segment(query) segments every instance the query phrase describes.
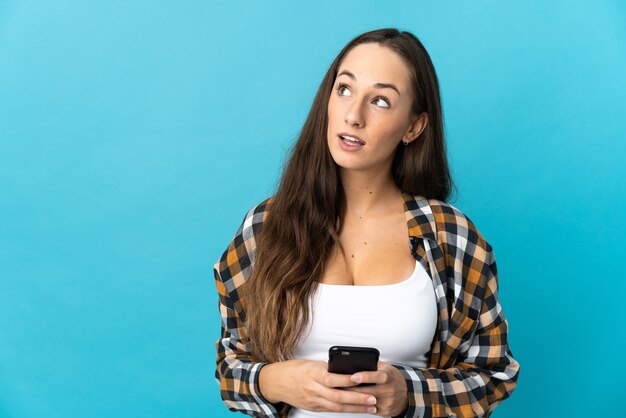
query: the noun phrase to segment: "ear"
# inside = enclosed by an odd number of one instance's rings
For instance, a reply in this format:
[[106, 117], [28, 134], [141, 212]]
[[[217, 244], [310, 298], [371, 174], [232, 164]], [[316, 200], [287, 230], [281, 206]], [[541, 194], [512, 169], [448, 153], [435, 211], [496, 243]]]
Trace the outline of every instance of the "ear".
[[428, 115], [426, 112], [422, 112], [421, 114], [413, 118], [412, 122], [404, 136], [403, 135], [402, 141], [409, 143], [417, 139], [426, 127], [428, 123]]

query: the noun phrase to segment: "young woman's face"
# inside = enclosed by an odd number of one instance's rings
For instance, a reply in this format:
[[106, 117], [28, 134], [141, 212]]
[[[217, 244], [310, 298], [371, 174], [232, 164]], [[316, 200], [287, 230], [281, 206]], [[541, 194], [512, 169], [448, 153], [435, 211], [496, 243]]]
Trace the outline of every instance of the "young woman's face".
[[[395, 150], [402, 140], [413, 140], [420, 132], [415, 132], [416, 118], [411, 114], [412, 97], [409, 68], [397, 53], [376, 43], [368, 43], [355, 46], [344, 58], [340, 65], [328, 105], [328, 124], [327, 139], [330, 152], [335, 162], [344, 169], [374, 171], [390, 169]], [[355, 141], [345, 136], [352, 137]]]

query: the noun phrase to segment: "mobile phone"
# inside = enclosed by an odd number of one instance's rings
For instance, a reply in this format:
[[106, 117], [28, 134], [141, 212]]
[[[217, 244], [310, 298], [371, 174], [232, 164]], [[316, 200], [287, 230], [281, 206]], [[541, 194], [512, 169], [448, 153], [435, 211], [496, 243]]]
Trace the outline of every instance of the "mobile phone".
[[352, 374], [363, 371], [376, 371], [380, 353], [376, 348], [364, 347], [338, 346], [331, 346], [329, 352], [328, 371], [332, 373], [345, 374]]

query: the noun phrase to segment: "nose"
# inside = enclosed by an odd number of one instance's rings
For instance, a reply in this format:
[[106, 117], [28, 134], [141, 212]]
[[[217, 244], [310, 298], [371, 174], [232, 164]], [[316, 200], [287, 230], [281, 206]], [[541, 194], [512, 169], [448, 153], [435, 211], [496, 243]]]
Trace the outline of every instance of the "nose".
[[361, 102], [358, 100], [354, 100], [347, 110], [345, 116], [345, 122], [352, 127], [356, 127], [360, 128], [364, 126], [364, 119], [363, 115]]

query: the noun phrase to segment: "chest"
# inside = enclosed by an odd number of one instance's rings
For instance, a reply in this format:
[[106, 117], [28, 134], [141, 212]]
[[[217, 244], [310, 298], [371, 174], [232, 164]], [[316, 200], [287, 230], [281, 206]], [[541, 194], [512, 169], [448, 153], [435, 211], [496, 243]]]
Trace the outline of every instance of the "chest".
[[356, 285], [384, 285], [398, 283], [410, 276], [414, 269], [415, 261], [410, 250], [408, 230], [405, 218], [402, 214], [374, 220], [354, 219], [347, 219], [344, 224], [340, 236], [340, 241], [344, 251], [343, 255], [338, 247], [334, 248], [327, 260], [320, 281], [327, 284]]

